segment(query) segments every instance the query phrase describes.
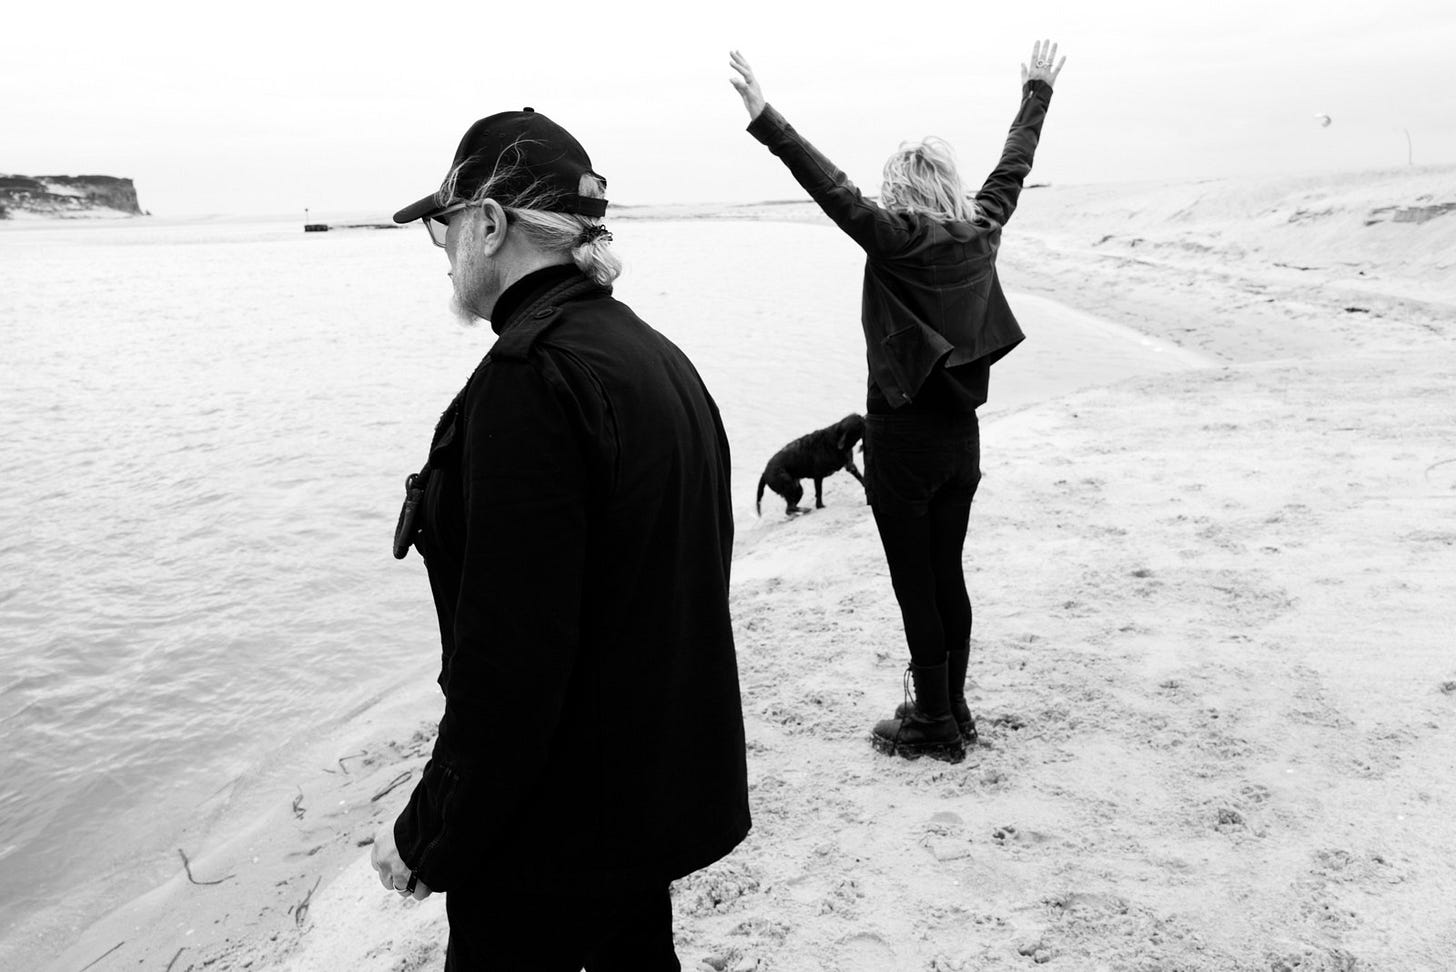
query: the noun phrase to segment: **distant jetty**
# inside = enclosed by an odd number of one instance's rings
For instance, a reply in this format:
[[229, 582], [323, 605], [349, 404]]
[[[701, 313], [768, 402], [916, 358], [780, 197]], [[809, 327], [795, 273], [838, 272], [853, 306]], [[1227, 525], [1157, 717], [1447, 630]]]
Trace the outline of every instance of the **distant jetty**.
[[125, 217], [147, 215], [139, 206], [136, 190], [131, 179], [100, 175], [57, 175], [33, 176], [0, 174], [0, 219], [23, 217], [66, 218]]
[[338, 223], [306, 222], [303, 227], [304, 232], [326, 232], [331, 230], [354, 229], [398, 229], [398, 225], [391, 222], [366, 222]]

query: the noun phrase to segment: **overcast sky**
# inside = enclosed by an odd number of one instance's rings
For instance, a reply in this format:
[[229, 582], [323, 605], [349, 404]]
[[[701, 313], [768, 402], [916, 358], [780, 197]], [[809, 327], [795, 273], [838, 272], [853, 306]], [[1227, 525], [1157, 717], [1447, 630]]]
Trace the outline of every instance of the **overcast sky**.
[[1416, 164], [1456, 164], [1456, 3], [1451, 0], [1201, 0], [1069, 0], [840, 4], [745, 0], [720, 3], [552, 0], [329, 4], [264, 0], [242, 4], [42, 2], [7, 4], [0, 31], [0, 173], [37, 175], [95, 173], [132, 177], [143, 207], [159, 215], [279, 213], [387, 213], [435, 188], [469, 122], [495, 111], [531, 105], [574, 131], [620, 204], [799, 198], [802, 194], [779, 163], [743, 131], [747, 117], [728, 81], [727, 50], [738, 47], [756, 67], [769, 101], [867, 190], [877, 187], [882, 159], [903, 139], [937, 133], [954, 143], [969, 181], [977, 182], [993, 165], [1018, 100], [1018, 68], [1038, 36], [1055, 38], [1068, 58], [1043, 134], [1033, 181], [1077, 183], [1405, 166], [1409, 131]]

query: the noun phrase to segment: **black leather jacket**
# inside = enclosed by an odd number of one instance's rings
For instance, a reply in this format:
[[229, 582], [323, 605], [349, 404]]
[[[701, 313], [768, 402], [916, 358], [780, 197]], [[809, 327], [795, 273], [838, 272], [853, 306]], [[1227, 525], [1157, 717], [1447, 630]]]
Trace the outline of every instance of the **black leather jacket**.
[[491, 322], [501, 336], [436, 429], [414, 543], [425, 559], [440, 624], [445, 711], [430, 760], [394, 830], [401, 857], [431, 889], [446, 891], [495, 878], [495, 865], [522, 865], [542, 874], [628, 869], [670, 880], [725, 856], [749, 830], [744, 735], [728, 597], [733, 528], [728, 444], [717, 408], [693, 366], [677, 347], [571, 266], [539, 270], [511, 286], [496, 307], [514, 306]]
[[1025, 338], [1002, 292], [994, 264], [1003, 226], [1014, 211], [1037, 144], [1053, 89], [1042, 81], [1027, 82], [999, 163], [975, 197], [980, 216], [972, 222], [942, 222], [927, 216], [888, 211], [866, 198], [834, 164], [800, 136], [772, 106], [767, 106], [747, 129], [781, 159], [826, 214], [866, 252], [861, 321], [867, 343], [872, 403], [877, 389], [893, 409], [911, 403], [936, 368], [953, 368], [975, 362], [994, 363]]

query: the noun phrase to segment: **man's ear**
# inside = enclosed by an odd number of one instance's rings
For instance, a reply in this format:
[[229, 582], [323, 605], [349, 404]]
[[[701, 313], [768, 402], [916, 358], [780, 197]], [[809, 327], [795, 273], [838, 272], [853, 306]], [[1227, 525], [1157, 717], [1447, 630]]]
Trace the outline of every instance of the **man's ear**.
[[504, 245], [509, 222], [502, 206], [493, 199], [486, 199], [476, 209], [480, 233], [480, 252], [492, 256]]

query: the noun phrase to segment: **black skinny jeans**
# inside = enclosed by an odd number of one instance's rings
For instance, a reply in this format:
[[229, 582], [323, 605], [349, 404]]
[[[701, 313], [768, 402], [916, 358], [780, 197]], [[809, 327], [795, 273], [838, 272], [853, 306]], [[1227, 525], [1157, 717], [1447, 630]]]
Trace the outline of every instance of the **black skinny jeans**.
[[972, 629], [972, 609], [964, 578], [962, 555], [971, 504], [981, 476], [978, 417], [970, 415], [916, 414], [868, 415], [864, 448], [866, 489], [883, 545], [895, 594], [899, 603], [912, 662], [918, 666], [943, 664], [947, 652], [967, 647]]

